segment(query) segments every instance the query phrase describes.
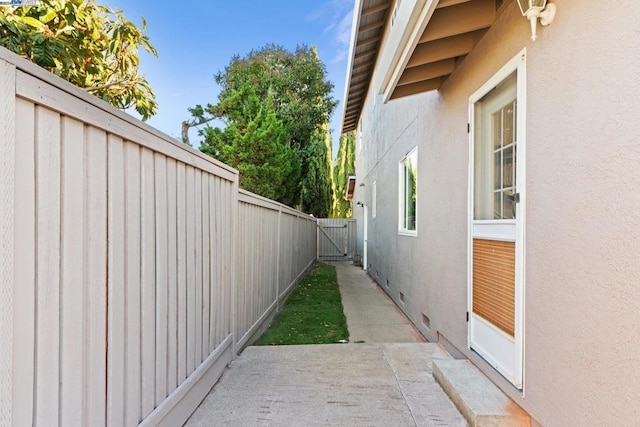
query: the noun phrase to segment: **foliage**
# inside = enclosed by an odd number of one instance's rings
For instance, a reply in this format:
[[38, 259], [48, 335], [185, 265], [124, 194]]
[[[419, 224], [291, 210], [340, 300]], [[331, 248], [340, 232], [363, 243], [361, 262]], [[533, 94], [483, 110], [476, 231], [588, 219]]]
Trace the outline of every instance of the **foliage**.
[[[210, 138], [213, 134], [226, 132], [213, 130], [208, 123], [215, 119], [220, 119], [227, 125], [246, 122], [247, 86], [251, 87], [262, 104], [271, 98], [275, 117], [281, 121], [286, 133], [286, 144], [295, 154], [290, 163], [281, 165], [289, 172], [282, 191], [275, 199], [288, 205], [300, 207], [307, 212], [315, 215], [328, 210], [329, 206], [318, 208], [316, 203], [309, 203], [311, 195], [324, 194], [324, 186], [330, 189], [330, 176], [318, 175], [317, 162], [311, 158], [319, 153], [320, 145], [315, 142], [318, 132], [327, 134], [326, 124], [337, 103], [331, 96], [333, 84], [327, 80], [325, 67], [319, 59], [314, 48], [300, 46], [293, 53], [274, 45], [268, 45], [261, 49], [250, 53], [244, 57], [234, 56], [227, 67], [214, 77], [221, 88], [217, 104], [197, 105], [189, 110], [193, 118], [183, 122], [183, 139], [188, 142], [186, 130], [190, 127], [206, 124], [205, 128], [198, 133], [205, 138], [201, 145], [201, 150], [215, 155], [216, 150], [206, 148], [218, 144]], [[246, 130], [239, 126], [240, 135]], [[303, 185], [312, 185], [318, 188], [303, 187]], [[226, 144], [232, 144], [231, 140], [226, 140]], [[310, 196], [303, 199], [303, 193]]]
[[334, 266], [316, 262], [309, 273], [303, 278], [269, 328], [256, 343], [256, 345], [327, 344], [347, 341], [349, 337]]
[[282, 121], [277, 118], [274, 110], [273, 97], [269, 95], [264, 106], [261, 102], [252, 86], [245, 84], [233, 94], [232, 98], [240, 98], [245, 101], [241, 113], [237, 111], [229, 117], [228, 126], [223, 130], [216, 128], [206, 128], [204, 133], [207, 144], [201, 147], [202, 151], [238, 169], [240, 173], [240, 185], [245, 189], [268, 198], [275, 199], [285, 191], [286, 180], [291, 174], [291, 165], [296, 154], [286, 143], [287, 133]]
[[307, 162], [305, 169], [307, 172], [302, 181], [302, 205], [305, 212], [312, 212], [316, 217], [323, 218], [328, 217], [331, 209], [333, 193], [331, 183], [331, 153], [329, 137], [328, 133], [317, 130], [312, 136], [310, 144], [304, 151], [304, 157]]
[[122, 13], [97, 4], [92, 0], [40, 0], [39, 6], [11, 7], [0, 8], [0, 45], [24, 57], [119, 108], [125, 109], [134, 107], [144, 120], [155, 114], [157, 107], [154, 94], [146, 79], [139, 75], [138, 49], [142, 48], [157, 57], [157, 52], [145, 35], [146, 23], [143, 17], [141, 29], [127, 19]]
[[331, 217], [334, 218], [352, 218], [352, 203], [345, 198], [346, 194], [346, 186], [349, 175], [355, 174], [355, 137], [352, 131], [341, 136], [338, 154], [333, 172], [333, 179], [335, 186], [335, 197]]

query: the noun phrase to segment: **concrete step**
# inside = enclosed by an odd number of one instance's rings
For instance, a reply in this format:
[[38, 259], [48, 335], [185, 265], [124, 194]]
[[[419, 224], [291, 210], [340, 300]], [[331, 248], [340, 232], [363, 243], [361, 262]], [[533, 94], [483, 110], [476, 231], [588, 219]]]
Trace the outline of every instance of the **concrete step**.
[[494, 384], [476, 367], [469, 360], [433, 360], [433, 375], [450, 399], [472, 427], [522, 426], [528, 427], [532, 424], [529, 415], [506, 395]]

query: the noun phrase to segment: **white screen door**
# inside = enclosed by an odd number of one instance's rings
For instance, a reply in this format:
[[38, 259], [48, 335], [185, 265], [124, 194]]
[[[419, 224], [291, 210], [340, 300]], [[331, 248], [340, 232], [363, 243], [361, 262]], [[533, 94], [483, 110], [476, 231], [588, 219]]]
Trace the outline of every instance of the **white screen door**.
[[470, 111], [472, 124], [470, 205], [469, 282], [469, 346], [518, 388], [522, 389], [523, 355], [523, 276], [524, 184], [523, 107], [524, 89], [523, 80], [524, 58], [522, 54], [504, 68], [493, 79], [472, 97]]

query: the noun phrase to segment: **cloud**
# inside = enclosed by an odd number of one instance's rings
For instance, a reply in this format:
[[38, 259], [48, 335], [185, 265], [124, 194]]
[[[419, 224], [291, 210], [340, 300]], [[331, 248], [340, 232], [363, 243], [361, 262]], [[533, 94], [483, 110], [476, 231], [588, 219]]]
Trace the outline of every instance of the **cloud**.
[[332, 39], [332, 43], [335, 47], [335, 53], [333, 57], [330, 61], [332, 63], [337, 63], [346, 59], [348, 54], [351, 40], [351, 33], [354, 3], [353, 0], [327, 0], [321, 7], [309, 15], [309, 20], [319, 21], [325, 24], [324, 34], [330, 35]]

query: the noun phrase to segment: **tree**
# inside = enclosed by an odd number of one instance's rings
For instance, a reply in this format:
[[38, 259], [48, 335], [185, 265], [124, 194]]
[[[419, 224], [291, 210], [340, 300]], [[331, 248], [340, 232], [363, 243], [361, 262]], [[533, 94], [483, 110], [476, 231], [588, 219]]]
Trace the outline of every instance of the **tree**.
[[346, 186], [349, 175], [355, 174], [355, 137], [352, 131], [341, 136], [338, 154], [333, 172], [333, 179], [335, 186], [335, 195], [331, 217], [334, 218], [348, 218], [352, 217], [352, 203], [346, 199]]
[[157, 57], [157, 52], [145, 35], [146, 21], [142, 17], [142, 29], [127, 20], [121, 11], [114, 11], [106, 7], [95, 4], [95, 0], [40, 0], [40, 6], [10, 7], [0, 7], [0, 45], [26, 58], [92, 94], [121, 109], [135, 108], [145, 121], [155, 113], [157, 109], [154, 93], [145, 78], [139, 75], [139, 64], [138, 51], [140, 47]]
[[333, 192], [331, 184], [331, 152], [328, 133], [318, 130], [312, 135], [312, 139], [305, 151], [305, 158], [307, 162], [306, 169], [307, 172], [302, 181], [302, 205], [306, 212], [311, 212], [317, 217], [324, 218], [328, 217], [331, 209], [332, 203]]
[[206, 147], [214, 143], [210, 138], [215, 133], [208, 123], [215, 119], [222, 119], [224, 123], [242, 122], [247, 100], [245, 86], [250, 86], [262, 104], [271, 96], [275, 114], [286, 130], [286, 144], [296, 155], [288, 167], [289, 175], [285, 181], [283, 191], [276, 199], [291, 206], [296, 206], [315, 215], [330, 209], [330, 202], [325, 208], [319, 209], [311, 201], [311, 196], [304, 198], [303, 194], [319, 194], [323, 192], [322, 188], [302, 187], [311, 185], [330, 188], [330, 174], [317, 175], [315, 160], [310, 157], [318, 154], [321, 145], [317, 144], [311, 149], [318, 132], [326, 136], [330, 116], [336, 106], [336, 101], [332, 96], [333, 84], [326, 79], [326, 71], [314, 48], [300, 46], [292, 53], [279, 46], [268, 45], [261, 49], [250, 53], [244, 57], [234, 56], [228, 66], [214, 77], [221, 88], [217, 104], [197, 105], [191, 109], [192, 119], [183, 122], [183, 140], [188, 143], [187, 130], [192, 126], [207, 125], [199, 134], [205, 138], [201, 146], [202, 151], [212, 151]]
[[244, 102], [242, 114], [231, 114], [225, 130], [209, 127], [204, 130], [206, 144], [201, 145], [201, 151], [238, 169], [240, 176], [240, 187], [265, 197], [278, 200], [286, 187], [286, 179], [291, 175], [295, 154], [286, 143], [287, 131], [281, 120], [276, 117], [272, 95], [268, 97], [263, 105], [251, 86], [245, 84], [232, 95], [234, 99], [242, 98]]

